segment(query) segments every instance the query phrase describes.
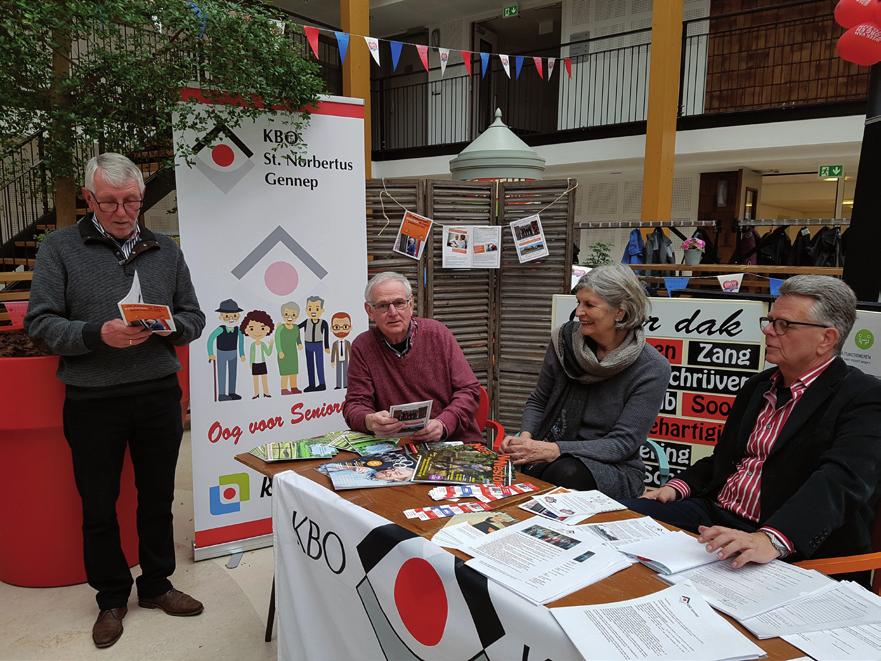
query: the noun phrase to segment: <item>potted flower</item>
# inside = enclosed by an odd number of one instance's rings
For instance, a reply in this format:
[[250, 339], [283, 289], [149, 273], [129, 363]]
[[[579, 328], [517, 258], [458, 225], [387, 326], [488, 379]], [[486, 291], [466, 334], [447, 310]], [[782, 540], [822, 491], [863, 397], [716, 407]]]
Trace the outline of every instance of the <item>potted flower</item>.
[[705, 243], [702, 239], [696, 238], [688, 238], [682, 242], [682, 248], [684, 251], [684, 263], [690, 265], [696, 265], [700, 263], [705, 249]]

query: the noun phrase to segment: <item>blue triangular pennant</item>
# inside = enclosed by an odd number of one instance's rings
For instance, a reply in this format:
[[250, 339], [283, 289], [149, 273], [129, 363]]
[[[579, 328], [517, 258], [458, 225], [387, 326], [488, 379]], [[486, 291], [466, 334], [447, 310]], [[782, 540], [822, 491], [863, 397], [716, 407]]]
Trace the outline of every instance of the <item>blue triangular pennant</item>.
[[515, 63], [515, 79], [519, 79], [524, 60], [524, 56], [516, 56]]
[[349, 34], [344, 32], [335, 31], [335, 35], [337, 40], [341, 63], [342, 64], [344, 63], [349, 42]]
[[664, 277], [665, 288], [667, 292], [668, 297], [672, 296], [672, 292], [676, 290], [681, 290], [687, 288], [690, 278], [686, 277]]
[[780, 287], [784, 283], [784, 279], [774, 278], [769, 278], [769, 284], [770, 294], [773, 296], [778, 296]]
[[480, 52], [481, 64], [481, 77], [484, 77], [488, 67], [490, 55], [489, 53]]
[[395, 41], [389, 41], [390, 47], [393, 67], [393, 71], [396, 71], [401, 53], [403, 45], [403, 43]]

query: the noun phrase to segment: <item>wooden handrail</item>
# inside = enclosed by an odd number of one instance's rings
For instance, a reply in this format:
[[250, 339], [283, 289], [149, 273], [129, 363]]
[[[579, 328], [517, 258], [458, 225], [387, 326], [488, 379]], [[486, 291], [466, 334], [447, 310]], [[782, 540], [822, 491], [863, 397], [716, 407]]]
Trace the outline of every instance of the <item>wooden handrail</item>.
[[28, 281], [33, 279], [33, 271], [14, 271], [12, 272], [0, 272], [0, 283], [11, 282]]

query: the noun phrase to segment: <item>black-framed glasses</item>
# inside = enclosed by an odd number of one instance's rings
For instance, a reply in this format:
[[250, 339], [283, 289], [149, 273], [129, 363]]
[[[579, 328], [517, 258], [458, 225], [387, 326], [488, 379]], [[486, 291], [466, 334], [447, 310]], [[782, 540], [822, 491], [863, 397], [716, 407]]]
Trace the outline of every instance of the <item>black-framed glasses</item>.
[[137, 213], [143, 205], [143, 199], [133, 200], [126, 200], [121, 203], [114, 201], [99, 201], [91, 191], [89, 191], [93, 200], [100, 210], [105, 213], [115, 213], [121, 205], [127, 213]]
[[392, 306], [398, 311], [403, 311], [409, 305], [411, 298], [405, 299], [397, 299], [390, 302], [387, 302], [375, 304], [370, 304], [374, 310], [383, 314], [386, 314]]
[[773, 326], [774, 332], [778, 335], [783, 335], [793, 326], [805, 326], [825, 328], [830, 328], [825, 324], [809, 322], [793, 321], [782, 318], [775, 318], [763, 316], [759, 318], [759, 325], [762, 330], [766, 329], [769, 325]]

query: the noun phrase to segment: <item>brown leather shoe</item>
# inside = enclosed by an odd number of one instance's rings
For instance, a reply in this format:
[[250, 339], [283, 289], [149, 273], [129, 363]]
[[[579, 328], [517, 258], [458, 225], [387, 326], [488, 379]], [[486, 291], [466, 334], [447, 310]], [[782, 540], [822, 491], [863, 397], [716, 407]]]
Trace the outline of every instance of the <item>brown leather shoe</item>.
[[101, 610], [92, 630], [93, 640], [97, 648], [106, 648], [112, 646], [121, 636], [123, 632], [123, 627], [122, 620], [128, 611], [126, 607]]
[[203, 612], [203, 604], [190, 596], [173, 588], [167, 592], [159, 596], [147, 599], [143, 598], [139, 598], [139, 606], [146, 608], [159, 608], [169, 615], [178, 616], [194, 616]]

